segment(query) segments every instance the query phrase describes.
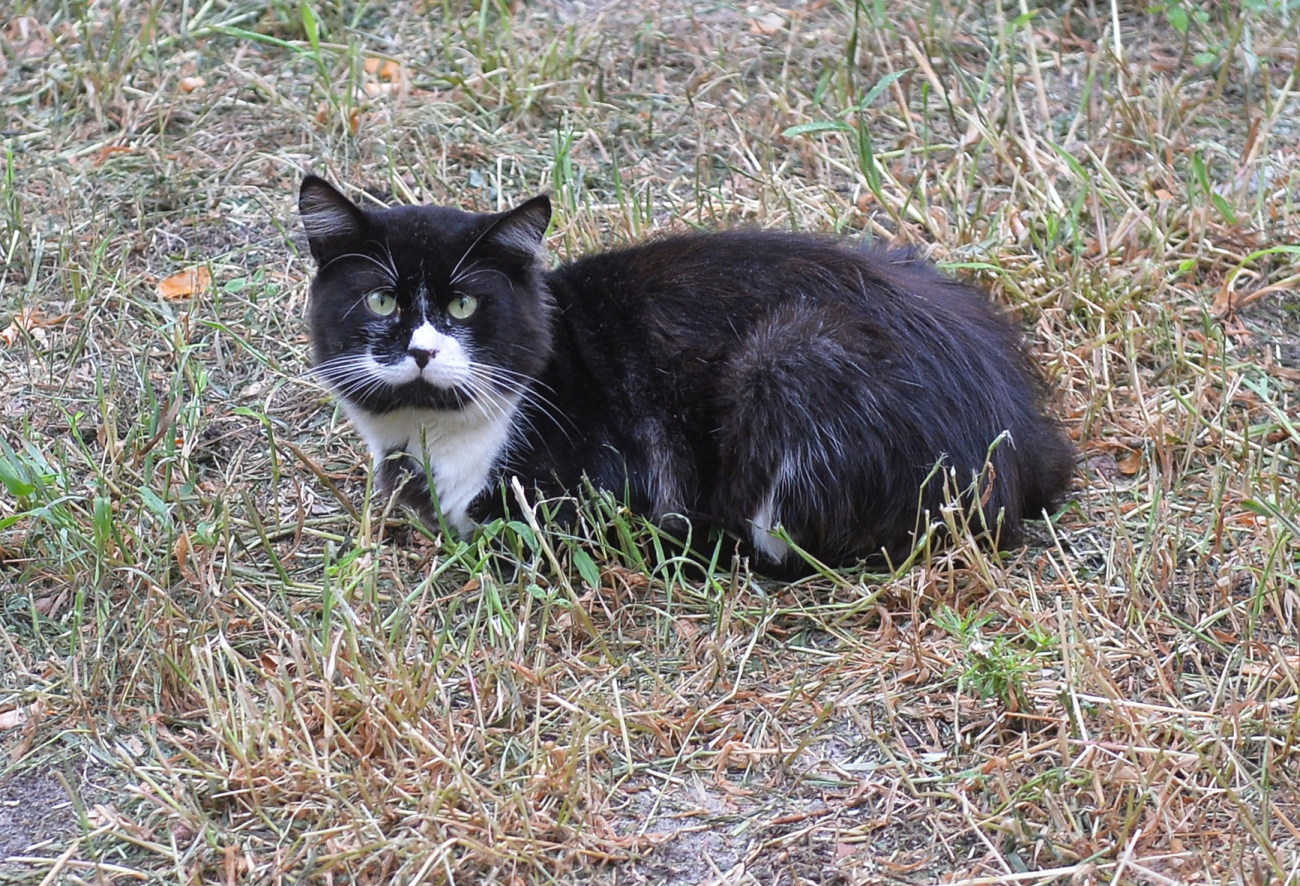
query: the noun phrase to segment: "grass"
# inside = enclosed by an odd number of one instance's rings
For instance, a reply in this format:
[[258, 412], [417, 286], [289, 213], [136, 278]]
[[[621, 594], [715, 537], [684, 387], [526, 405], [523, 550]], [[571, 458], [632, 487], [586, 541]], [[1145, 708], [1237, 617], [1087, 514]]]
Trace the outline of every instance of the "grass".
[[[256, 2], [98, 4], [18, 0], [0, 35], [0, 751], [0, 882], [1300, 883], [1300, 294], [1300, 9], [1293, 0], [1214, 4], [880, 2], [587, 4]], [[750, 575], [723, 544], [705, 566], [675, 558], [650, 526], [604, 500], [568, 535], [538, 520], [491, 526], [469, 544], [417, 530], [373, 498], [358, 437], [307, 373], [303, 311], [310, 268], [293, 209], [298, 180], [309, 169], [383, 200], [495, 209], [548, 189], [558, 210], [549, 243], [563, 257], [676, 228], [747, 224], [899, 239], [986, 286], [1030, 332], [1081, 456], [1072, 502], [1023, 549], [998, 558], [969, 545], [920, 553], [897, 575], [829, 571], [792, 586]]]

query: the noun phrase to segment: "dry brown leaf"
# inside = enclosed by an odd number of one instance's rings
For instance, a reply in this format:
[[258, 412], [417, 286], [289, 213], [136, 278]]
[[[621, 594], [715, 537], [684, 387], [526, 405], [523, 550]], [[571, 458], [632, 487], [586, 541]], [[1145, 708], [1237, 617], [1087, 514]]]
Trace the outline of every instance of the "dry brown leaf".
[[179, 572], [188, 581], [195, 584], [199, 584], [199, 578], [191, 562], [191, 557], [193, 550], [191, 538], [187, 531], [182, 531], [178, 536], [173, 548], [173, 556]]
[[112, 805], [97, 804], [87, 810], [87, 820], [94, 827], [98, 827], [111, 824], [117, 820], [116, 811]]
[[1252, 676], [1275, 680], [1280, 680], [1288, 677], [1300, 669], [1300, 655], [1282, 655], [1280, 662], [1244, 662], [1241, 666], [1242, 673]]
[[1022, 242], [1028, 237], [1029, 229], [1018, 210], [1012, 209], [1009, 213], [1007, 219], [1008, 224], [1011, 233], [1016, 242]]
[[1120, 474], [1127, 476], [1134, 476], [1140, 471], [1141, 465], [1141, 453], [1137, 451], [1130, 451], [1123, 457], [1115, 462]]
[[6, 328], [0, 331], [0, 343], [7, 347], [12, 346], [18, 339], [22, 331], [31, 328], [23, 324], [20, 317], [16, 317]]
[[8, 23], [4, 29], [4, 34], [17, 58], [26, 60], [45, 57], [51, 53], [53, 40], [48, 29], [41, 25], [38, 20], [30, 16], [18, 16]]
[[278, 673], [285, 659], [285, 657], [277, 652], [266, 650], [260, 655], [260, 662], [265, 672], [269, 675]]
[[63, 314], [53, 318], [44, 318], [34, 307], [18, 311], [8, 326], [0, 331], [0, 346], [12, 346], [21, 338], [23, 333], [35, 335], [39, 340], [43, 334], [36, 335], [42, 328], [51, 327], [60, 323], [67, 319], [68, 314]]
[[42, 703], [36, 702], [25, 707], [16, 708], [0, 713], [0, 731], [8, 730], [23, 725], [32, 718], [40, 715], [43, 709]]
[[390, 59], [383, 59], [371, 57], [364, 60], [363, 67], [366, 73], [376, 76], [380, 79], [392, 82], [396, 82], [402, 79], [404, 73], [402, 65]]
[[158, 283], [158, 289], [161, 296], [167, 299], [176, 299], [187, 298], [208, 289], [211, 284], [211, 273], [206, 267], [198, 266], [180, 272], [166, 278]]

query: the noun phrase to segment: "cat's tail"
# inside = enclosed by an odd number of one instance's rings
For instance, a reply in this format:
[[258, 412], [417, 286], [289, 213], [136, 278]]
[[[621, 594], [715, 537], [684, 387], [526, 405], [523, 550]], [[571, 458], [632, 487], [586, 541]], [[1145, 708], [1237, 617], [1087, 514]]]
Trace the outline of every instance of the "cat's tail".
[[1075, 450], [1058, 422], [1051, 418], [1040, 417], [1025, 451], [1027, 455], [1023, 480], [1024, 517], [1031, 519], [1041, 518], [1044, 512], [1052, 512], [1062, 504], [1070, 488], [1074, 474], [1076, 457]]

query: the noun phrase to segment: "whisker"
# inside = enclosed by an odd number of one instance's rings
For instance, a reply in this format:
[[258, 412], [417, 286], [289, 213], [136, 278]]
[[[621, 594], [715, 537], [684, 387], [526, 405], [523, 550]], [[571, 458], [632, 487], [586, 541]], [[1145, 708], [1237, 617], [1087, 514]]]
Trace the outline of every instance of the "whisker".
[[[383, 271], [386, 278], [395, 286], [398, 281], [398, 276], [395, 271], [395, 267], [383, 262], [371, 255], [359, 252], [341, 254], [333, 258], [320, 269], [322, 273], [336, 262], [351, 258], [364, 260], [370, 262]], [[389, 261], [393, 259], [390, 252]]]
[[449, 277], [453, 280], [457, 279], [457, 274], [462, 264], [465, 260], [485, 236], [494, 229], [495, 225], [489, 225], [472, 241], [453, 268]]
[[[533, 387], [540, 382], [530, 376], [500, 367], [476, 363], [471, 367], [484, 382], [509, 395], [518, 397], [521, 404], [528, 406], [551, 421], [562, 434], [569, 440], [573, 439], [566, 425], [572, 426], [572, 422], [559, 409], [555, 404]], [[531, 430], [535, 431], [536, 427], [524, 412], [520, 413], [521, 420], [528, 421]]]
[[480, 269], [476, 267], [480, 262], [475, 261], [463, 272], [451, 280], [449, 285], [453, 287], [467, 279], [478, 274], [495, 274], [501, 276], [511, 288], [513, 292], [514, 285], [513, 282], [505, 272], [499, 269], [491, 268]]
[[352, 354], [343, 354], [325, 361], [311, 368], [310, 372], [327, 387], [335, 391], [341, 396], [359, 398], [367, 396], [384, 389], [392, 387], [391, 383], [376, 374], [370, 359], [366, 355]]
[[534, 376], [526, 373], [499, 366], [492, 366], [493, 372], [505, 377], [523, 380], [525, 383], [537, 385], [553, 391], [553, 388]]
[[476, 273], [478, 267], [481, 263], [481, 260], [475, 260], [470, 263], [463, 271], [457, 274], [453, 274], [449, 281], [449, 286], [454, 287], [460, 282]]

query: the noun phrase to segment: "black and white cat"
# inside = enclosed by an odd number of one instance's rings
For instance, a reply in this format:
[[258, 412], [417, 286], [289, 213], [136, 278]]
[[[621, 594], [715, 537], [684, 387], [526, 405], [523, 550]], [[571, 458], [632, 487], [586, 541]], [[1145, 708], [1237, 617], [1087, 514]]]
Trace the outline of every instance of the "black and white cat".
[[543, 497], [579, 492], [586, 478], [652, 519], [719, 526], [744, 538], [765, 567], [788, 568], [795, 556], [776, 530], [825, 563], [880, 555], [900, 558], [955, 493], [1003, 546], [1017, 542], [1022, 518], [1039, 516], [1063, 495], [1072, 473], [1073, 451], [1056, 423], [1043, 414], [1043, 384], [1016, 331], [983, 296], [904, 252], [845, 247], [821, 238], [787, 233], [742, 231], [664, 237], [545, 270], [541, 248], [552, 210], [546, 195], [499, 214], [475, 214], [428, 205], [364, 211], [319, 177], [303, 181], [298, 204], [318, 271], [312, 285], [309, 314], [316, 372], [339, 397], [374, 455], [379, 480], [430, 521], [439, 513], [462, 534], [505, 509], [500, 483], [512, 476]]

